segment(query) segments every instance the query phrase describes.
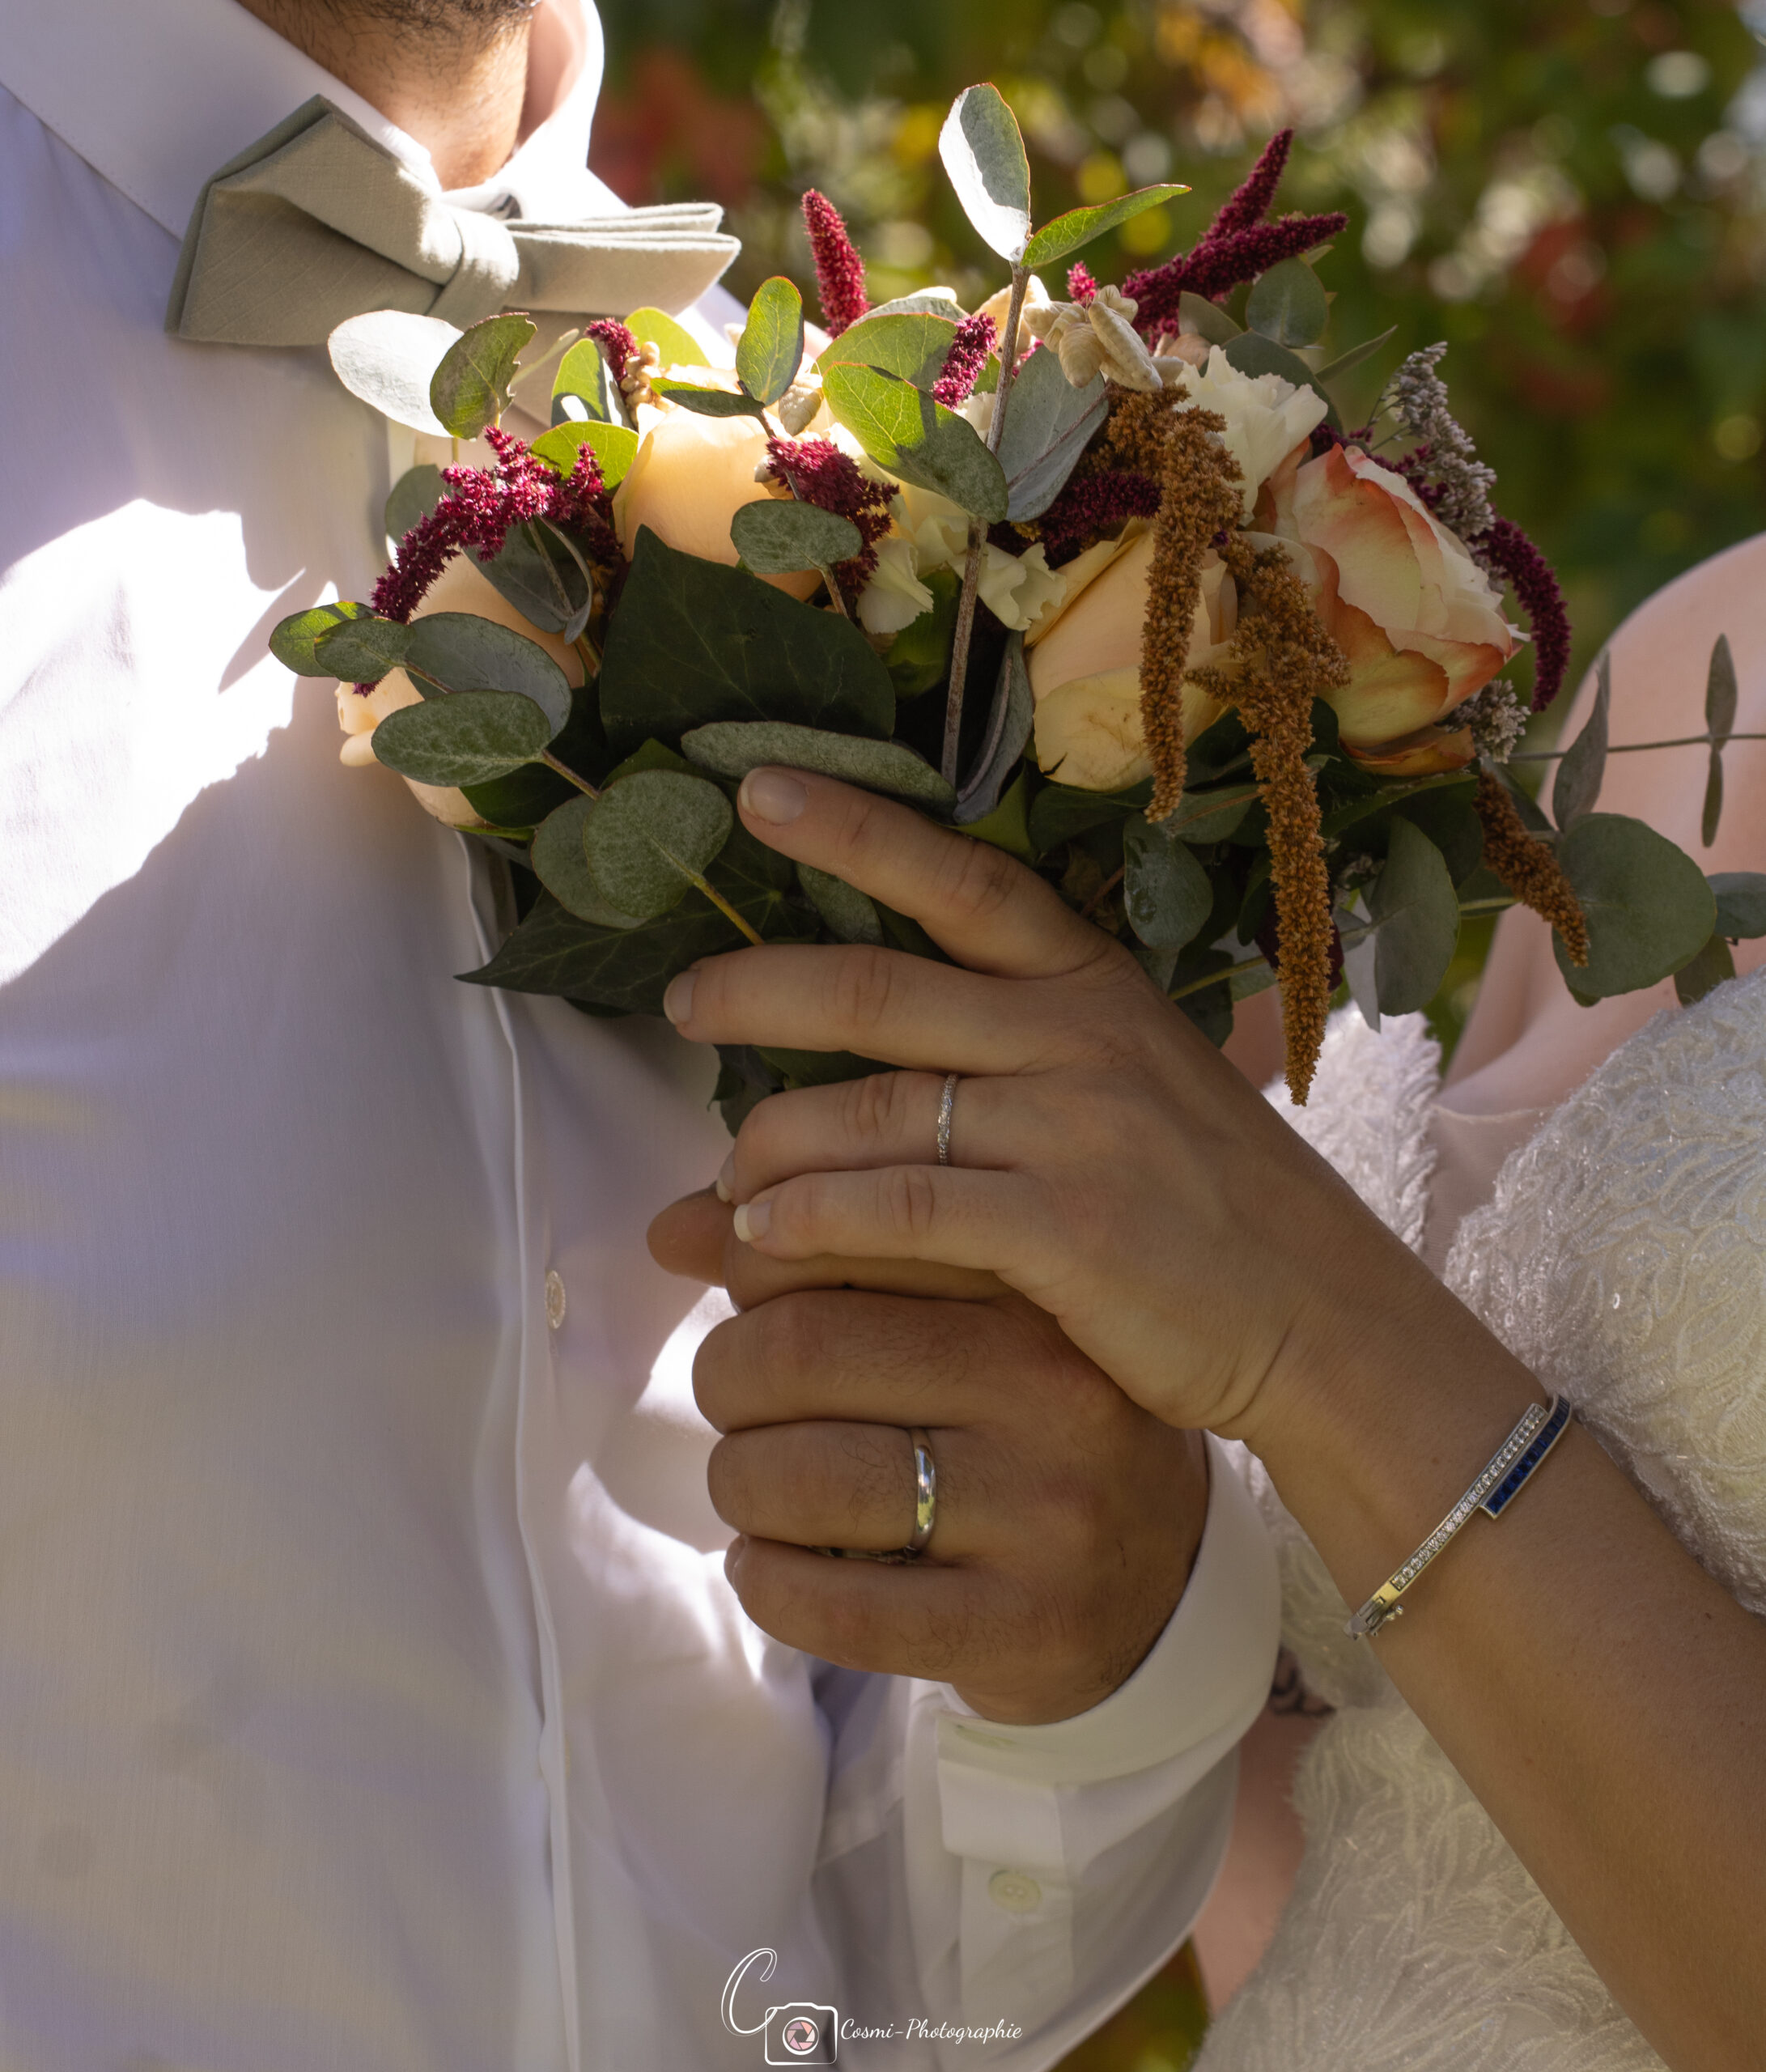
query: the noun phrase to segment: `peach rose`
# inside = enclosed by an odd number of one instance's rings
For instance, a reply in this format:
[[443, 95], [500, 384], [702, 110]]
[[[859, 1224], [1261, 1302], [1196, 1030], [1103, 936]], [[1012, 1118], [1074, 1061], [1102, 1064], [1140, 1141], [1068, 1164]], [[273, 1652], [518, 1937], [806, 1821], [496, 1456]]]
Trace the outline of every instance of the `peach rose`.
[[[620, 543], [628, 558], [634, 553], [640, 529], [647, 527], [674, 550], [732, 567], [740, 559], [728, 529], [737, 509], [777, 493], [755, 476], [766, 456], [768, 430], [754, 417], [710, 418], [677, 405], [639, 410], [640, 445], [634, 462], [614, 494], [612, 509]], [[813, 571], [764, 579], [802, 601], [813, 594], [821, 579]], [[671, 370], [671, 373], [703, 373], [704, 370]]]
[[[1036, 703], [1034, 744], [1038, 767], [1064, 784], [1086, 790], [1114, 791], [1135, 783], [1151, 773], [1140, 728], [1140, 651], [1154, 540], [1148, 532], [1106, 560], [1101, 549], [1089, 550], [1103, 565], [1057, 615], [1035, 626], [1028, 640], [1029, 680]], [[1192, 669], [1225, 661], [1237, 616], [1237, 584], [1212, 551], [1204, 562], [1201, 599], [1193, 622], [1188, 663]], [[1185, 737], [1191, 741], [1221, 714], [1221, 704], [1188, 684], [1183, 692]]]
[[1473, 757], [1469, 732], [1442, 725], [1458, 707], [1492, 679], [1514, 653], [1518, 635], [1503, 618], [1501, 594], [1459, 540], [1437, 522], [1407, 482], [1352, 446], [1279, 469], [1266, 485], [1257, 507], [1254, 544], [1267, 534], [1282, 544], [1310, 592], [1318, 615], [1349, 659], [1353, 676], [1346, 688], [1331, 694], [1345, 746], [1359, 761], [1395, 774], [1416, 775], [1462, 766]]
[[[451, 560], [414, 616], [421, 618], [436, 612], [468, 612], [494, 621], [537, 643], [558, 662], [573, 686], [583, 682], [584, 669], [580, 656], [558, 636], [541, 631], [524, 618], [465, 555]], [[339, 681], [336, 693], [340, 724], [346, 737], [339, 754], [346, 766], [367, 766], [376, 763], [371, 737], [380, 721], [393, 711], [419, 701], [422, 695], [404, 670], [393, 670], [367, 694], [359, 694], [351, 684]], [[427, 812], [453, 826], [482, 826], [484, 823], [459, 788], [427, 786], [408, 779], [404, 782]]]

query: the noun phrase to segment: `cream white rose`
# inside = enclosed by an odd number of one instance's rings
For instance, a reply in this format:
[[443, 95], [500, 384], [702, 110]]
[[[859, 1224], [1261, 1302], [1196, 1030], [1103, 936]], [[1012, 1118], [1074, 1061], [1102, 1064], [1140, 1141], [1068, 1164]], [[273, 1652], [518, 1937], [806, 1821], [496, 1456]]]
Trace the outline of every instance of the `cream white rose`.
[[1328, 405], [1314, 389], [1298, 387], [1276, 374], [1249, 376], [1233, 367], [1217, 346], [1209, 352], [1205, 367], [1182, 374], [1191, 405], [1218, 413], [1226, 422], [1221, 440], [1242, 470], [1242, 517], [1250, 518], [1263, 483], [1300, 448], [1328, 414]]

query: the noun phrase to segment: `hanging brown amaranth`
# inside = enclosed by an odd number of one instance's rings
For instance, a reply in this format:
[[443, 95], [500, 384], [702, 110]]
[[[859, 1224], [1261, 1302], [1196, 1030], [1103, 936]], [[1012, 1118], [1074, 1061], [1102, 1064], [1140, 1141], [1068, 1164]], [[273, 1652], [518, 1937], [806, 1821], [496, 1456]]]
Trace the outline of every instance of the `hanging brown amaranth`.
[[1558, 932], [1571, 963], [1577, 968], [1587, 965], [1589, 941], [1586, 917], [1552, 848], [1530, 835], [1505, 783], [1488, 766], [1479, 769], [1475, 806], [1484, 830], [1484, 863], [1519, 902], [1544, 918]]

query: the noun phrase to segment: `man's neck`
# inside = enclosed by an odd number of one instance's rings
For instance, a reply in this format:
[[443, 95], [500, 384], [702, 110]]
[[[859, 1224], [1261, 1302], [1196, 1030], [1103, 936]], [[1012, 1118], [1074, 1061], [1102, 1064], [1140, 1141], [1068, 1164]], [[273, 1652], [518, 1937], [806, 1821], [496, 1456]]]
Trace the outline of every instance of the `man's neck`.
[[490, 177], [507, 161], [519, 138], [526, 84], [530, 15], [523, 11], [488, 23], [473, 11], [455, 13], [447, 6], [367, 6], [360, 0], [240, 0], [240, 4], [321, 65], [430, 151], [437, 175], [445, 189], [473, 186]]

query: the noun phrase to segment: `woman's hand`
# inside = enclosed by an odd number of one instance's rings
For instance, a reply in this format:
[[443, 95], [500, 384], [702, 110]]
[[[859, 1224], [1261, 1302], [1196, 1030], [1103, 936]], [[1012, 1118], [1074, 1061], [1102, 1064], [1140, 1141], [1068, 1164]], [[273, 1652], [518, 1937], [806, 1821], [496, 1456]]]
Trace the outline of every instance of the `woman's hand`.
[[[1352, 1335], [1369, 1280], [1403, 1284], [1419, 1302], [1447, 1297], [1342, 1183], [1153, 987], [1127, 953], [1008, 856], [898, 805], [821, 777], [763, 769], [746, 779], [739, 799], [745, 826], [781, 852], [835, 875], [922, 923], [953, 964], [868, 947], [766, 946], [709, 960], [674, 981], [665, 1008], [683, 1034], [698, 1041], [853, 1051], [910, 1069], [768, 1098], [745, 1121], [720, 1184], [738, 1208], [737, 1229], [759, 1255], [783, 1263], [832, 1254], [988, 1273], [1050, 1313], [1076, 1345], [1138, 1403], [1168, 1422], [1253, 1438], [1284, 1378], [1303, 1371], [1305, 1348]], [[936, 1164], [936, 1123], [945, 1073], [957, 1072], [949, 1168]]]

